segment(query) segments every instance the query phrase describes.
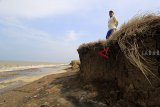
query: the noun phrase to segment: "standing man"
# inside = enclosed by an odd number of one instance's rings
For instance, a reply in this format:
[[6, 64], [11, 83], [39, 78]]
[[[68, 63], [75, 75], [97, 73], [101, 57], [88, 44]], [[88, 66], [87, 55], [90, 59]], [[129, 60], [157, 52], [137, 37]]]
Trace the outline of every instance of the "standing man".
[[118, 24], [118, 22], [115, 16], [114, 17], [114, 13], [111, 9], [109, 12], [110, 19], [109, 17], [108, 26], [108, 31], [106, 36], [106, 40], [107, 39], [112, 35], [114, 31], [116, 31]]

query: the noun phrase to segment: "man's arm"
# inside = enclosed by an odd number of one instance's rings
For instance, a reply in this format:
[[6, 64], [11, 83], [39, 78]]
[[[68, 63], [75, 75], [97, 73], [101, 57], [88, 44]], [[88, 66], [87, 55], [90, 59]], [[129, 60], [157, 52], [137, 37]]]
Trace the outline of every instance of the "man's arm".
[[116, 28], [118, 25], [118, 21], [115, 16], [113, 18], [116, 24]]

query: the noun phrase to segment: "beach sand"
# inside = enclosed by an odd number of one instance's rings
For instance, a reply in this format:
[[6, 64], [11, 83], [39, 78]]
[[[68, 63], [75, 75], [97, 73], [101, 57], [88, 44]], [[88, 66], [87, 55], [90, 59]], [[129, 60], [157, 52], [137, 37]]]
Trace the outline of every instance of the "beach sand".
[[[103, 103], [98, 103], [93, 100], [97, 94], [95, 90], [89, 85], [82, 82], [79, 78], [79, 73], [78, 75], [79, 68], [74, 69], [70, 68], [64, 70], [63, 69], [61, 73], [49, 75], [41, 78], [40, 79], [33, 82], [24, 86], [14, 89], [1, 95], [0, 96], [0, 107], [47, 107], [48, 104], [48, 107], [99, 107], [100, 104], [101, 106], [102, 107], [103, 107]], [[29, 80], [25, 79], [27, 80], [25, 81], [31, 81]], [[46, 105], [47, 106], [42, 106], [42, 105]]]
[[[55, 96], [53, 98], [54, 100], [58, 94], [59, 96], [60, 88], [59, 90], [60, 85], [56, 84], [58, 85], [53, 86], [52, 83], [53, 81], [62, 76], [67, 76], [76, 74], [75, 70], [74, 72], [69, 70], [71, 69], [67, 69], [65, 70], [57, 71], [58, 74], [54, 74], [43, 77], [40, 77], [42, 76], [31, 78], [33, 79], [28, 78], [24, 77], [26, 78], [21, 77], [22, 80], [28, 82], [29, 82], [34, 81], [31, 83], [13, 90], [5, 93], [1, 95], [0, 96], [0, 107], [37, 107], [43, 104], [47, 104], [46, 103], [50, 105], [50, 103], [53, 103], [53, 101], [50, 102], [48, 101], [53, 99], [51, 97], [51, 96]], [[20, 80], [20, 78], [16, 78], [15, 80], [16, 82], [16, 79]], [[7, 83], [10, 81], [6, 81]], [[48, 97], [45, 95], [49, 95]], [[51, 98], [51, 99], [47, 100], [49, 98]], [[35, 81], [33, 80], [37, 80], [38, 81]], [[55, 95], [53, 94], [56, 93]], [[38, 80], [36, 79], [40, 79]], [[66, 72], [68, 73], [65, 73]], [[45, 98], [42, 98], [43, 97]]]

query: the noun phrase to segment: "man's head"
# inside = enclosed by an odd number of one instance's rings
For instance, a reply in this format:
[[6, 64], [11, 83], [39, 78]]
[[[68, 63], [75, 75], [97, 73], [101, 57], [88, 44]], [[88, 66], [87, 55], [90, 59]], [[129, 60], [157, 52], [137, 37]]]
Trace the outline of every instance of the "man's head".
[[111, 9], [109, 12], [109, 16], [111, 17], [115, 14], [114, 13]]

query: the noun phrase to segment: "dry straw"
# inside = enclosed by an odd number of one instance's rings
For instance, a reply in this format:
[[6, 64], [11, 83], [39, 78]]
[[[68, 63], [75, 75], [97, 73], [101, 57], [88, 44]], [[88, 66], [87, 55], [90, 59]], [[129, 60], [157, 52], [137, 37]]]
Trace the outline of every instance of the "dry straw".
[[153, 14], [147, 14], [149, 15], [137, 16], [131, 20], [126, 24], [122, 25], [122, 26], [119, 31], [112, 36], [117, 37], [117, 40], [120, 47], [127, 59], [135, 66], [140, 69], [148, 81], [151, 85], [152, 87], [152, 84], [148, 77], [150, 74], [159, 80], [160, 80], [152, 71], [155, 69], [156, 69], [154, 65], [155, 65], [155, 61], [152, 59], [151, 59], [148, 57], [143, 56], [139, 50], [140, 48], [145, 47], [143, 43], [143, 39], [149, 37], [149, 36], [154, 37], [155, 37], [156, 34], [157, 36], [156, 32], [160, 31], [160, 16]]

